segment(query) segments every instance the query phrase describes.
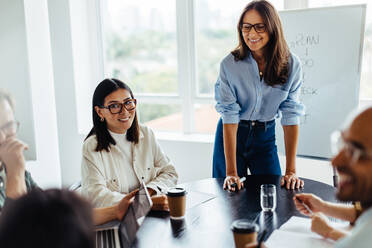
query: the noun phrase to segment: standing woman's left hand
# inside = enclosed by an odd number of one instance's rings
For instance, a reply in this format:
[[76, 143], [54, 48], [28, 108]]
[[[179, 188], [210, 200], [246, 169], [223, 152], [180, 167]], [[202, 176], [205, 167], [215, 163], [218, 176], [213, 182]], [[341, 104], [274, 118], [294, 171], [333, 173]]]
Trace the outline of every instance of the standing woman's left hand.
[[288, 189], [299, 189], [301, 186], [301, 189], [304, 185], [304, 181], [299, 178], [298, 177], [294, 172], [288, 172], [290, 173], [285, 172], [287, 173], [281, 178], [281, 184], [282, 188], [284, 186]]

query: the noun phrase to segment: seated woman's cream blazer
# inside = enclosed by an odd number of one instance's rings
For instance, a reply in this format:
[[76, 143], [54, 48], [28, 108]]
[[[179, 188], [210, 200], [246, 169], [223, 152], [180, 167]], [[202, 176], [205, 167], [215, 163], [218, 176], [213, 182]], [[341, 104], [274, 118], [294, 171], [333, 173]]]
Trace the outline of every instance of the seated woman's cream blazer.
[[[80, 193], [91, 201], [94, 207], [103, 207], [110, 206], [117, 203], [128, 193], [129, 189], [125, 179], [125, 172], [123, 166], [121, 166], [123, 160], [123, 156], [119, 149], [115, 146], [111, 145], [108, 152], [104, 150], [97, 152], [95, 150], [97, 143], [96, 136], [92, 135], [84, 142], [83, 149], [83, 155], [81, 168], [82, 182], [82, 186]], [[159, 188], [164, 190], [168, 187], [175, 186], [177, 182], [178, 176], [169, 158], [164, 154], [155, 138], [154, 134], [150, 128], [140, 125], [140, 135], [138, 144], [132, 143], [132, 160], [134, 171], [139, 181], [144, 181], [148, 187], [159, 193]]]

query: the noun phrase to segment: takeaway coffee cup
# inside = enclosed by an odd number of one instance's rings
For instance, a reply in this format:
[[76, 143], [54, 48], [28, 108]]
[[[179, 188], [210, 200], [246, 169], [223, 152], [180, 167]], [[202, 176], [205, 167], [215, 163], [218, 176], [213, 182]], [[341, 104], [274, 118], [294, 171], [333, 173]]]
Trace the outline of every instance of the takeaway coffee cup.
[[187, 193], [185, 189], [181, 187], [175, 187], [173, 188], [169, 188], [167, 192], [168, 203], [170, 211], [170, 218], [173, 219], [180, 219], [184, 218], [185, 214], [186, 206], [186, 195]]
[[258, 225], [251, 222], [250, 220], [246, 219], [240, 219], [235, 221], [234, 221], [231, 226], [231, 230], [233, 231], [235, 246], [237, 248], [244, 248], [246, 243], [256, 242], [257, 238], [257, 233], [259, 229]]

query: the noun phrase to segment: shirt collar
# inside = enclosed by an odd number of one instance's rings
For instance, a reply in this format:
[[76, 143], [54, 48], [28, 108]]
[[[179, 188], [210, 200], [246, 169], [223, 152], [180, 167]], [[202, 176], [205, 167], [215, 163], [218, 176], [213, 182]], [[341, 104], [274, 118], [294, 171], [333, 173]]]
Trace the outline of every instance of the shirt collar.
[[125, 137], [127, 132], [120, 134], [122, 133], [116, 133], [109, 130], [108, 130], [110, 134], [115, 140], [122, 137]]
[[[115, 133], [109, 130], [108, 130], [112, 137], [116, 140], [116, 139], [122, 137], [120, 136], [124, 136], [128, 133], [126, 132], [122, 134]], [[144, 135], [142, 130], [139, 126], [139, 139], [143, 139], [144, 137]]]

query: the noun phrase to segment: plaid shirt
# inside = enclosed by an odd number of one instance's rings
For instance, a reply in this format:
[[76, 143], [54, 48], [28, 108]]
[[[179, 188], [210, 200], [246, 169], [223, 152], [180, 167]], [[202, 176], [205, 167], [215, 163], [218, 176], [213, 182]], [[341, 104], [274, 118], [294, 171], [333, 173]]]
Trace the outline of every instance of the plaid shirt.
[[[2, 168], [0, 168], [0, 212], [8, 198], [6, 196], [6, 173], [5, 166], [2, 166]], [[32, 178], [29, 172], [27, 171], [25, 171], [25, 180], [27, 191], [29, 191], [33, 189], [38, 187], [37, 185]]]

